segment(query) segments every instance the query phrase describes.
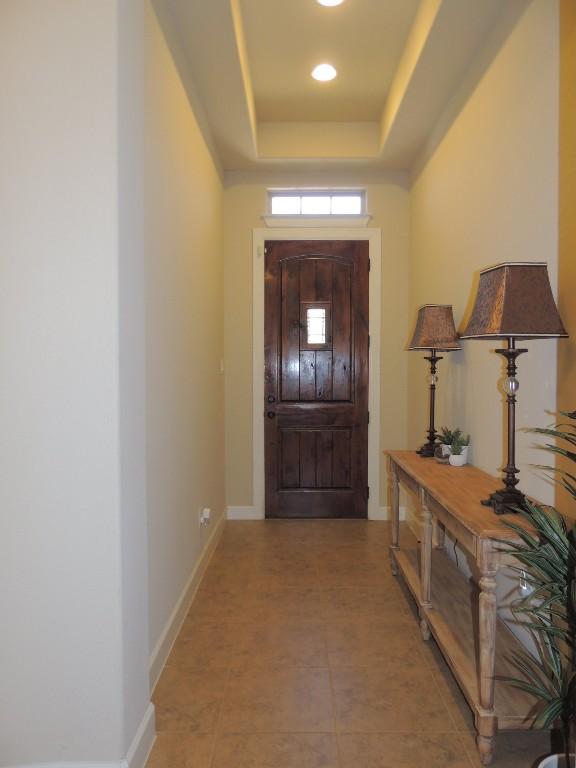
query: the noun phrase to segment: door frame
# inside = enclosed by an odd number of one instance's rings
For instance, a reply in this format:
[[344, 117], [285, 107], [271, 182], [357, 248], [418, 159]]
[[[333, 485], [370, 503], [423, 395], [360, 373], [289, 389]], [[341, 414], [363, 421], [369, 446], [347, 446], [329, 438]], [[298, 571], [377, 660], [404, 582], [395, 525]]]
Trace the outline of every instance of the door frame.
[[368, 501], [368, 519], [380, 519], [380, 368], [381, 346], [381, 230], [376, 228], [341, 228], [328, 226], [324, 228], [314, 228], [298, 227], [282, 229], [268, 228], [253, 228], [253, 295], [252, 299], [253, 313], [253, 400], [252, 405], [253, 427], [253, 519], [265, 519], [265, 509], [264, 373], [264, 275], [265, 271], [264, 244], [266, 240], [366, 240], [369, 244], [370, 271], [369, 278], [369, 382], [368, 407], [370, 414], [368, 429], [368, 484], [371, 492]]

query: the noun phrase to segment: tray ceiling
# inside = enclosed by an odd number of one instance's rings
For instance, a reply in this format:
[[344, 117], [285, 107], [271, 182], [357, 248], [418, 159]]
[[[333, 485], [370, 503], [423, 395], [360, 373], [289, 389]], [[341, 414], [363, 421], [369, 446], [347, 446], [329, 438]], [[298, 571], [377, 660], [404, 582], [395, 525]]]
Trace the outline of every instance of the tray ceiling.
[[[257, 117], [262, 121], [338, 121], [347, 122], [378, 121], [380, 116], [419, 4], [419, 0], [347, 0], [337, 7], [323, 7], [313, 0], [240, 0], [251, 77]], [[327, 61], [336, 67], [339, 76], [331, 83], [319, 83], [310, 77], [314, 65]]]
[[[201, 128], [217, 162], [224, 171], [267, 169], [409, 169], [447, 108], [473, 86], [531, 0], [368, 0], [346, 0], [338, 7], [323, 7], [314, 0], [152, 0]], [[318, 83], [309, 76], [313, 67], [324, 60], [335, 65], [339, 77], [328, 83]]]

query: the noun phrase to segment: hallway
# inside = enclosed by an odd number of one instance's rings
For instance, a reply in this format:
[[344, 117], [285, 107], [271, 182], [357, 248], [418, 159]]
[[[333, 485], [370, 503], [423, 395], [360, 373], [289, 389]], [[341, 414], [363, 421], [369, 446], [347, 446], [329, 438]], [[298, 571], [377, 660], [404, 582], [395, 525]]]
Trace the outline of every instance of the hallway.
[[[259, 522], [228, 522], [154, 694], [158, 736], [147, 768], [419, 768], [474, 768], [480, 765], [476, 757], [471, 714], [432, 640], [428, 645], [421, 641], [411, 602], [391, 574], [388, 562], [389, 524], [363, 521], [267, 521]], [[549, 748], [547, 735], [535, 731], [499, 735], [495, 765], [499, 768], [527, 768]]]

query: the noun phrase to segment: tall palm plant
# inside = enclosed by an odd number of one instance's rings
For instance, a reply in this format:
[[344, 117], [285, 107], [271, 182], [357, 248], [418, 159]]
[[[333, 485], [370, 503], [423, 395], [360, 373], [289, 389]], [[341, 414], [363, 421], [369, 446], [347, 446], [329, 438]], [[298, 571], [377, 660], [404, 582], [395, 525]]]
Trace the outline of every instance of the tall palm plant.
[[[530, 532], [511, 520], [505, 523], [518, 534], [520, 542], [510, 545], [510, 551], [518, 562], [515, 570], [523, 572], [531, 590], [528, 596], [517, 601], [515, 608], [521, 622], [532, 634], [536, 647], [536, 655], [525, 653], [514, 660], [522, 678], [508, 680], [511, 684], [529, 693], [541, 702], [536, 722], [546, 728], [559, 723], [562, 727], [566, 766], [570, 765], [576, 734], [576, 523], [569, 527], [563, 517], [554, 508], [547, 508], [527, 502], [520, 514], [530, 523]], [[576, 412], [560, 412], [569, 421], [551, 427], [533, 430], [557, 441], [544, 445], [545, 449], [576, 463]], [[558, 475], [558, 481], [576, 502], [576, 477], [569, 470], [553, 469]]]

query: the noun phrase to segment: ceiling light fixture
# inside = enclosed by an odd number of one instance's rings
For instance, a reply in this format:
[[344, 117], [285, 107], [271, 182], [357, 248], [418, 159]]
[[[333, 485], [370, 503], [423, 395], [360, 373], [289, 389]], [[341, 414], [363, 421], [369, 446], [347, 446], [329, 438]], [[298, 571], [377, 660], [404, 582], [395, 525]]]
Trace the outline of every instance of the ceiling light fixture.
[[313, 78], [317, 80], [322, 82], [326, 82], [332, 80], [337, 76], [337, 71], [331, 64], [323, 63], [318, 65], [312, 70], [311, 74]]
[[320, 5], [328, 7], [332, 7], [340, 5], [344, 0], [317, 0], [317, 1]]

